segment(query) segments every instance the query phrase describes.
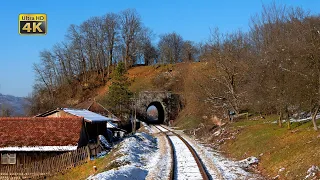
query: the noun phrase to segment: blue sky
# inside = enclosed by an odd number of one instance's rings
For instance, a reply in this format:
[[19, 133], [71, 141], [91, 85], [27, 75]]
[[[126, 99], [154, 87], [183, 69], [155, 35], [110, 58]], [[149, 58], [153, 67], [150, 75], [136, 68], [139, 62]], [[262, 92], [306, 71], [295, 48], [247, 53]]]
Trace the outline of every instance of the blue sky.
[[[238, 29], [247, 30], [250, 17], [260, 12], [263, 4], [269, 4], [271, 0], [257, 0], [246, 1], [226, 0], [222, 1], [206, 0], [145, 0], [98, 0], [84, 1], [58, 0], [52, 1], [36, 0], [28, 1], [17, 0], [15, 1], [7, 0], [1, 2], [0, 9], [0, 19], [3, 24], [0, 30], [0, 93], [18, 96], [26, 96], [31, 93], [35, 75], [32, 67], [34, 63], [39, 62], [39, 52], [44, 49], [49, 49], [56, 43], [63, 41], [66, 31], [70, 24], [79, 24], [90, 17], [103, 15], [109, 12], [118, 12], [128, 8], [135, 8], [141, 16], [144, 25], [152, 29], [156, 35], [174, 31], [182, 35], [184, 39], [196, 41], [197, 42], [207, 40], [210, 32], [210, 28], [219, 27], [222, 32], [230, 32]], [[18, 33], [18, 15], [21, 13], [46, 13], [48, 18], [48, 34], [45, 36], [20, 36]], [[320, 0], [283, 0], [275, 2], [282, 4], [293, 6], [300, 6], [314, 13], [320, 13]]]

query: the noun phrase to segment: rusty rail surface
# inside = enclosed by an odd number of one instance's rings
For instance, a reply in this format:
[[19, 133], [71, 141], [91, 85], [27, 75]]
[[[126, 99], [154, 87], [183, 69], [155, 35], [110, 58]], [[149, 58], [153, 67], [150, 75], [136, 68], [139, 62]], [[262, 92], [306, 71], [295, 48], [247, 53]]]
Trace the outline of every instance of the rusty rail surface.
[[[178, 134], [167, 128], [161, 125], [158, 126], [160, 126], [176, 136], [185, 144], [191, 153], [194, 158], [196, 162], [200, 172], [203, 179], [204, 180], [210, 180], [212, 179], [211, 176], [205, 168], [205, 166], [201, 160], [199, 156], [192, 146], [182, 137]], [[168, 137], [167, 133], [162, 131], [162, 130], [155, 126], [158, 129], [162, 132], [166, 134], [167, 138], [171, 144], [172, 152], [173, 150], [173, 144], [169, 137]], [[175, 179], [175, 172], [174, 174], [173, 172], [174, 176], [170, 179]], [[174, 161], [174, 157], [173, 155], [173, 159]]]

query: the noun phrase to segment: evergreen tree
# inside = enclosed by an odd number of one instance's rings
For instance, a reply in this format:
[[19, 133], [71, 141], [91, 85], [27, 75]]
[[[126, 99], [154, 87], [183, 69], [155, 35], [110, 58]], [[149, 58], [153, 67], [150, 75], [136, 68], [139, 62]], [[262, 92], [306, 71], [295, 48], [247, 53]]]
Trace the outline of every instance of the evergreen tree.
[[124, 62], [120, 62], [117, 66], [113, 74], [112, 81], [112, 83], [109, 88], [109, 91], [106, 96], [106, 101], [107, 106], [113, 110], [115, 114], [120, 115], [122, 115], [129, 112], [128, 108], [129, 108], [130, 99], [133, 93], [129, 91], [130, 82], [127, 76], [127, 73]]

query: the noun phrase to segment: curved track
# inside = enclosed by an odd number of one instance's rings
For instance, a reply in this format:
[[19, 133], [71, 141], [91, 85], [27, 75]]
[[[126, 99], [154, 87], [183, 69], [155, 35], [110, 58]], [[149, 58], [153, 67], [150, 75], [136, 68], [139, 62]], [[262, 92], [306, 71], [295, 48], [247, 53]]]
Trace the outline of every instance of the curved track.
[[172, 180], [185, 179], [200, 179], [207, 180], [212, 179], [210, 174], [207, 171], [205, 167], [194, 148], [182, 137], [178, 134], [165, 127], [161, 125], [155, 125], [156, 128], [161, 132], [165, 134], [169, 142], [171, 149], [172, 159], [173, 157], [170, 175], [170, 179]]

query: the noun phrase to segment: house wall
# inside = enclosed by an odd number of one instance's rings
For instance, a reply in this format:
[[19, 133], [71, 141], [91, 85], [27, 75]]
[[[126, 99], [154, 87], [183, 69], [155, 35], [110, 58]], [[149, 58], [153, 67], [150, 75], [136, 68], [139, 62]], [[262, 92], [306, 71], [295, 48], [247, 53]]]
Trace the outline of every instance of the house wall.
[[85, 124], [84, 120], [83, 123], [80, 134], [80, 136], [78, 144], [78, 148], [83, 147], [88, 145], [89, 139], [88, 135], [86, 131]]
[[87, 133], [89, 140], [96, 142], [98, 137], [98, 135], [105, 135], [103, 136], [107, 137], [107, 131], [106, 122], [99, 123], [95, 123], [85, 122], [86, 133]]

